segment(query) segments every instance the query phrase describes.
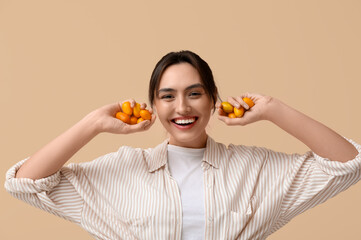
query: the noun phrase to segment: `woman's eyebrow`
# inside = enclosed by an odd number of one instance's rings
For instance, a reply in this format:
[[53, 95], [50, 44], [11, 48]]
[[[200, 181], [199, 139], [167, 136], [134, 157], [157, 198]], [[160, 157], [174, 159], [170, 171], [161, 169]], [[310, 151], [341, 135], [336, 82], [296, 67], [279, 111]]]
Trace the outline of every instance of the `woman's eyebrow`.
[[186, 90], [189, 90], [195, 88], [204, 88], [203, 84], [199, 83], [195, 84], [194, 84], [187, 87]]
[[176, 91], [174, 89], [170, 88], [161, 88], [163, 89], [159, 89], [157, 92], [157, 94], [161, 93], [162, 92], [169, 92]]
[[[199, 83], [195, 84], [193, 84], [189, 86], [185, 89], [187, 91], [194, 88], [204, 88], [203, 84]], [[163, 89], [159, 89], [157, 92], [157, 94], [161, 93], [162, 92], [172, 92], [176, 91], [175, 89], [171, 88], [161, 88]]]

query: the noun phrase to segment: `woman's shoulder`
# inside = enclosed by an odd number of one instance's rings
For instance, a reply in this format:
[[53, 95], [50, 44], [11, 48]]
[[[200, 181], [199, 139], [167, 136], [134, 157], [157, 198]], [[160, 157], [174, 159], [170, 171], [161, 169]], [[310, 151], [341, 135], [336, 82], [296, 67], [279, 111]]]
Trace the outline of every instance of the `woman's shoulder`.
[[212, 139], [209, 142], [208, 140], [209, 144], [207, 146], [213, 149], [218, 149], [219, 151], [232, 152], [246, 152], [250, 153], [258, 151], [261, 152], [266, 152], [273, 151], [265, 147], [259, 146], [242, 144], [228, 143], [224, 143], [216, 141]]
[[135, 155], [139, 155], [148, 156], [154, 153], [154, 152], [158, 152], [163, 150], [166, 149], [166, 143], [165, 141], [153, 147], [142, 147], [126, 145], [120, 146], [116, 152], [113, 152], [106, 155], [121, 156]]
[[284, 157], [292, 155], [293, 154], [290, 154], [278, 151], [272, 149], [267, 147], [254, 145], [240, 144], [231, 143], [227, 144], [219, 142], [214, 141], [213, 145], [213, 149], [217, 149], [218, 152], [222, 155], [226, 155], [228, 159], [239, 160], [251, 159], [254, 160], [264, 160], [270, 158], [278, 158], [282, 156]]

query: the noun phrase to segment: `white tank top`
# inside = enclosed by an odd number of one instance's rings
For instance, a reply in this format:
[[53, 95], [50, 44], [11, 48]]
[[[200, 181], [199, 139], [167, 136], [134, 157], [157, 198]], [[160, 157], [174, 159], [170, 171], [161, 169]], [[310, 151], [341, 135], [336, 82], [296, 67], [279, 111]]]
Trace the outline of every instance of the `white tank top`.
[[182, 240], [197, 240], [204, 239], [205, 224], [204, 199], [203, 171], [201, 166], [205, 149], [206, 148], [198, 149], [186, 148], [173, 145], [168, 145], [168, 164], [170, 173], [177, 183], [179, 188], [181, 198], [183, 218], [182, 233]]

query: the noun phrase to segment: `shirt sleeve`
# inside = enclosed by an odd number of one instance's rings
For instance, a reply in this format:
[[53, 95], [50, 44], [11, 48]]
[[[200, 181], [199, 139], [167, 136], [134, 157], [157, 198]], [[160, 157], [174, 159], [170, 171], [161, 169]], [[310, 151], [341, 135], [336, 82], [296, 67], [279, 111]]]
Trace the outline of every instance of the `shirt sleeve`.
[[310, 151], [303, 155], [294, 154], [292, 158], [292, 163], [284, 180], [282, 212], [281, 218], [286, 222], [304, 211], [324, 202], [358, 182], [361, 177], [361, 146], [353, 141], [348, 139], [347, 140], [357, 149], [358, 154], [355, 158], [343, 163], [342, 162], [334, 161], [322, 157], [311, 151]]
[[76, 180], [77, 168], [74, 164], [67, 167], [63, 167], [57, 172], [45, 178], [34, 180], [27, 178], [15, 178], [15, 174], [28, 158], [19, 162], [9, 169], [6, 174], [5, 189], [14, 197], [40, 209], [78, 224], [81, 222], [81, 214], [83, 203], [83, 199], [75, 187], [77, 181]]
[[93, 224], [93, 218], [98, 217], [102, 218], [105, 212], [111, 212], [115, 211], [109, 202], [120, 197], [115, 190], [119, 187], [118, 184], [127, 180], [129, 169], [135, 165], [139, 167], [145, 164], [143, 160], [143, 151], [140, 149], [135, 150], [130, 147], [123, 146], [116, 152], [109, 153], [97, 158], [92, 161], [79, 163], [71, 163], [63, 167], [57, 172], [45, 178], [34, 180], [27, 178], [15, 178], [15, 175], [18, 170], [27, 159], [22, 160], [9, 169], [6, 174], [5, 188], [14, 197], [40, 209], [83, 226], [85, 222]]

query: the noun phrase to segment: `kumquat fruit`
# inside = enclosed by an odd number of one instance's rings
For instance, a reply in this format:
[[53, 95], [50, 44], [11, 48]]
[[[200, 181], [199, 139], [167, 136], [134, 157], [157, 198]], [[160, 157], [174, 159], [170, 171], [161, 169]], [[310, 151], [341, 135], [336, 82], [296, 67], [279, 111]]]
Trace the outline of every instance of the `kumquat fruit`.
[[254, 103], [250, 98], [244, 97], [242, 100], [251, 108], [255, 105]]
[[122, 105], [122, 112], [128, 114], [130, 117], [133, 113], [133, 110], [131, 106], [130, 102], [126, 101], [128, 102], [124, 102]]
[[127, 101], [122, 104], [121, 109], [122, 107], [122, 111], [116, 113], [115, 117], [120, 120], [127, 124], [133, 125], [141, 122], [145, 120], [151, 120], [152, 116], [152, 115], [149, 111], [145, 109], [141, 109], [140, 105], [139, 103], [135, 103], [134, 107], [132, 109], [130, 102]]
[[143, 118], [145, 120], [150, 120], [151, 119], [151, 115], [149, 111], [145, 109], [144, 110], [140, 110], [140, 114], [141, 118]]
[[221, 103], [223, 111], [226, 113], [231, 113], [233, 112], [233, 108], [235, 108], [228, 102], [223, 102]]
[[127, 114], [123, 112], [117, 112], [116, 114], [116, 118], [117, 118], [125, 123], [129, 124], [130, 122], [130, 116]]
[[[239, 108], [234, 107], [228, 102], [222, 102], [221, 105], [222, 110], [224, 111], [229, 118], [241, 118], [247, 110], [243, 107], [242, 106]], [[250, 107], [248, 108], [252, 108], [255, 104], [250, 98], [245, 97], [241, 99]]]

